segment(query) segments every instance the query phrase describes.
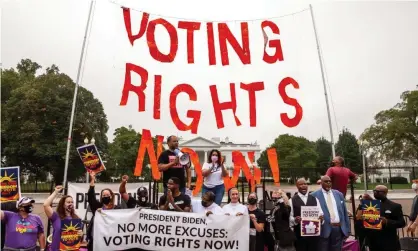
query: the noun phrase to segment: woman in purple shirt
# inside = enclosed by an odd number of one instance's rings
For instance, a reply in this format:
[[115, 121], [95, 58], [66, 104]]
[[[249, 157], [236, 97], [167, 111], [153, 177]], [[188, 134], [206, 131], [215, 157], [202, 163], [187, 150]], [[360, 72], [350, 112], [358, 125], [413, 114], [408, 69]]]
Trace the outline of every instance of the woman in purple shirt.
[[[73, 198], [67, 195], [63, 196], [60, 200], [57, 207], [56, 212], [52, 210], [52, 203], [58, 194], [63, 188], [62, 186], [56, 186], [54, 191], [47, 199], [43, 204], [45, 213], [47, 217], [51, 220], [53, 228], [52, 240], [51, 247], [51, 251], [59, 251], [59, 249], [61, 238], [61, 220], [66, 219], [79, 219], [79, 217], [75, 214]], [[79, 235], [82, 239], [83, 233], [80, 229]]]
[[45, 241], [44, 228], [41, 219], [38, 215], [30, 214], [33, 210], [33, 206], [34, 200], [26, 197], [22, 197], [15, 203], [18, 210], [17, 213], [8, 211], [4, 211], [0, 210], [1, 219], [6, 225], [6, 236], [5, 240], [4, 251], [10, 251], [18, 249], [24, 251], [33, 251], [37, 250], [37, 241], [39, 241], [41, 251], [44, 251], [45, 247]]

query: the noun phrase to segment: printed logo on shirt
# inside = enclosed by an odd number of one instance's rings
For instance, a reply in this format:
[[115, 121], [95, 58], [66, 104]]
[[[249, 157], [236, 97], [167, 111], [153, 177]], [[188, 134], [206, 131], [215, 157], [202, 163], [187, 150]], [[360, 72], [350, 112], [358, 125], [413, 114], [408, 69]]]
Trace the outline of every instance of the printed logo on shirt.
[[217, 172], [222, 168], [219, 166], [215, 166], [212, 170], [211, 168], [211, 173]]
[[[177, 156], [171, 156], [170, 154], [169, 159], [169, 161], [170, 163], [175, 161], [176, 157]], [[171, 167], [172, 168], [182, 168], [183, 166], [179, 163], [177, 163], [177, 164]]]
[[36, 232], [36, 227], [31, 224], [32, 223], [28, 221], [24, 221], [20, 220], [16, 223], [16, 232], [22, 233], [20, 234], [27, 233]]

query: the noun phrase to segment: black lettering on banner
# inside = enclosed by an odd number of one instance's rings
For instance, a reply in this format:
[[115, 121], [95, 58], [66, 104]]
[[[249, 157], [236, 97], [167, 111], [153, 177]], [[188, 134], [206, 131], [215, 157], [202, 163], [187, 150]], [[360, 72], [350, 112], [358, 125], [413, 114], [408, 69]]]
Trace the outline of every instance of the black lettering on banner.
[[156, 236], [154, 241], [154, 245], [157, 246], [164, 247], [168, 247], [187, 248], [189, 249], [194, 248], [200, 248], [200, 240], [187, 239], [183, 238], [165, 237]]
[[[75, 205], [75, 209], [83, 208], [86, 209], [88, 208], [88, 194], [86, 193], [76, 193], [75, 200], [76, 200]], [[114, 192], [116, 205], [120, 205], [121, 203], [121, 197], [119, 193], [115, 193]], [[127, 193], [130, 195], [135, 199], [137, 198], [137, 194], [135, 193]], [[100, 193], [95, 193], [96, 197], [96, 199], [100, 201]]]
[[239, 249], [239, 247], [238, 240], [230, 241], [212, 240], [205, 240], [204, 248], [206, 249], [207, 248], [219, 250], [233, 249], [234, 248]]
[[76, 209], [80, 208], [79, 207], [79, 204], [84, 202], [85, 200], [85, 198], [84, 193], [76, 193], [75, 199], [76, 201]]
[[176, 226], [175, 231], [175, 235], [190, 237], [211, 238], [227, 238], [227, 233], [225, 229], [220, 229], [202, 228], [190, 227], [180, 226]]
[[150, 245], [151, 241], [150, 237], [136, 234], [131, 234], [133, 235], [116, 236], [104, 237], [103, 238], [105, 242], [106, 246], [108, 246], [111, 244], [115, 246], [125, 245], [136, 244], [146, 245]]

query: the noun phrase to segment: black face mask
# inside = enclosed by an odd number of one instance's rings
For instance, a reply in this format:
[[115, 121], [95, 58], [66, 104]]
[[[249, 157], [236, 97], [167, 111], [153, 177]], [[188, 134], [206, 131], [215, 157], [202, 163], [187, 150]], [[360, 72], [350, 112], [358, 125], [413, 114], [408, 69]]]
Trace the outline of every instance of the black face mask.
[[209, 203], [205, 201], [201, 201], [201, 205], [204, 207], [208, 207]]
[[103, 204], [108, 205], [111, 201], [110, 197], [102, 197], [102, 200]]
[[330, 167], [334, 167], [335, 166], [335, 162], [331, 162], [330, 165]]
[[386, 197], [384, 194], [378, 193], [374, 193], [374, 195], [375, 199], [383, 201], [387, 198]]
[[142, 197], [139, 197], [138, 200], [138, 204], [143, 204], [147, 203], [148, 199], [148, 197], [146, 196]]
[[250, 198], [249, 197], [248, 202], [250, 205], [255, 205], [257, 203], [257, 199], [255, 198]]
[[23, 206], [24, 212], [30, 214], [28, 213], [32, 213], [33, 209], [32, 205], [26, 205], [28, 206]]

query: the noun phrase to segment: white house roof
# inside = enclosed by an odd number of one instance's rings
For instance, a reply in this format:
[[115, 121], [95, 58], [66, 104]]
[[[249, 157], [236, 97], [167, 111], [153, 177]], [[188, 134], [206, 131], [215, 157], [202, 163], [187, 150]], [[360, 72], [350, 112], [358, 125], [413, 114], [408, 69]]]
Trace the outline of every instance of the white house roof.
[[179, 146], [184, 147], [203, 146], [201, 145], [207, 146], [220, 147], [221, 145], [221, 144], [211, 140], [199, 136], [197, 137], [186, 141], [179, 144]]

